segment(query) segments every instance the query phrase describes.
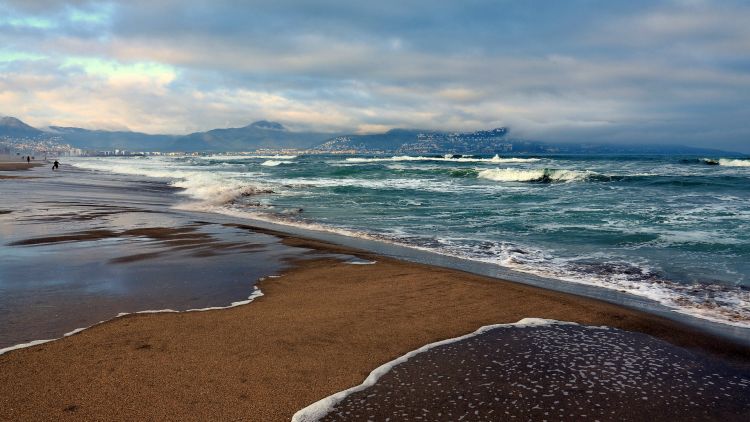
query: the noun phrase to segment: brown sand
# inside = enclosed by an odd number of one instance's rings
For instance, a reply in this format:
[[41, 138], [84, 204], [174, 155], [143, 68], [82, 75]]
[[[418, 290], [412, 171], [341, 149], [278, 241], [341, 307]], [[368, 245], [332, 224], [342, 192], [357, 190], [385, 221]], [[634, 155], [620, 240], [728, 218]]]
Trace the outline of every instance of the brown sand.
[[42, 165], [42, 163], [34, 162], [35, 163], [17, 162], [0, 162], [0, 171], [10, 171], [27, 170]]
[[[280, 278], [267, 279], [258, 285], [265, 295], [249, 305], [225, 310], [174, 314], [144, 314], [124, 317], [91, 328], [69, 338], [0, 355], [0, 420], [53, 420], [71, 418], [90, 420], [289, 420], [294, 412], [318, 399], [362, 382], [372, 369], [424, 344], [465, 334], [483, 325], [515, 321], [528, 316], [606, 325], [648, 333], [684, 346], [716, 351], [747, 362], [748, 350], [690, 330], [666, 320], [602, 302], [450, 270], [364, 255], [379, 262], [374, 265], [351, 265], [332, 260], [304, 261]], [[320, 245], [287, 238], [287, 242], [310, 246]]]

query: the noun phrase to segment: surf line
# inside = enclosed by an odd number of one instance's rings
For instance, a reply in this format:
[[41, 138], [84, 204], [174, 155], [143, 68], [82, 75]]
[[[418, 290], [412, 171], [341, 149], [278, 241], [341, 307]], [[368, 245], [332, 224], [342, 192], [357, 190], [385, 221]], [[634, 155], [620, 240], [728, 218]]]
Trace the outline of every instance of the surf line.
[[[259, 288], [254, 286], [252, 294], [245, 300], [233, 302], [226, 306], [215, 306], [211, 307], [190, 309], [181, 311], [171, 309], [151, 310], [118, 313], [115, 317], [107, 320], [103, 320], [86, 327], [81, 328], [77, 328], [69, 332], [58, 338], [50, 339], [34, 340], [30, 342], [15, 345], [0, 349], [0, 356], [11, 351], [36, 346], [65, 338], [79, 333], [85, 330], [99, 325], [128, 315], [166, 313], [180, 313], [201, 312], [227, 309], [249, 304], [259, 297], [264, 296]], [[261, 277], [258, 281], [263, 281], [266, 277]], [[276, 278], [281, 276], [268, 276], [271, 278]]]
[[[531, 327], [557, 325], [580, 325], [578, 323], [538, 318], [524, 318], [515, 323], [497, 324], [484, 326], [469, 334], [428, 344], [384, 364], [373, 370], [361, 384], [331, 395], [311, 404], [295, 413], [292, 418], [292, 422], [316, 422], [331, 412], [337, 404], [353, 393], [361, 391], [372, 386], [382, 377], [396, 366], [405, 362], [416, 355], [420, 354], [434, 348], [468, 339], [498, 328], [521, 327]], [[590, 326], [594, 329], [608, 329], [608, 327], [602, 327]]]

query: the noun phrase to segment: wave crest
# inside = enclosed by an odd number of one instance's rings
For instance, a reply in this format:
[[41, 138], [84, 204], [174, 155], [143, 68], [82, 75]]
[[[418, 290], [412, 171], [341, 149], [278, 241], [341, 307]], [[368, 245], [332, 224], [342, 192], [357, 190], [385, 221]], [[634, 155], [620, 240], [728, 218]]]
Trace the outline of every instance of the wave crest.
[[280, 160], [284, 159], [288, 160], [297, 158], [297, 155], [224, 155], [218, 154], [220, 155], [211, 155], [194, 157], [203, 160], [215, 160], [232, 161], [236, 160], [259, 159], [273, 159]]
[[730, 159], [722, 158], [718, 160], [718, 164], [722, 166], [739, 167], [750, 167], [750, 159]]
[[454, 157], [452, 156], [436, 157], [414, 156], [399, 156], [372, 158], [354, 157], [346, 158], [345, 161], [355, 163], [395, 162], [404, 161], [420, 161], [457, 162], [478, 163], [482, 162], [493, 163], [517, 163], [536, 162], [541, 160], [538, 158], [521, 158], [515, 157], [503, 158], [496, 154], [493, 158]]
[[271, 160], [267, 160], [260, 164], [263, 166], [269, 166], [273, 167], [278, 166], [284, 164], [293, 164], [293, 162], [291, 161]]
[[579, 171], [558, 169], [550, 169], [546, 168], [540, 169], [522, 169], [506, 168], [502, 169], [498, 168], [496, 169], [490, 169], [480, 170], [476, 176], [479, 178], [496, 181], [507, 182], [566, 182], [580, 180], [584, 180], [596, 173], [586, 171], [584, 172]]
[[151, 158], [150, 159], [136, 162], [131, 160], [126, 161], [121, 159], [102, 159], [71, 162], [74, 166], [88, 170], [103, 171], [121, 174], [167, 179], [170, 185], [184, 189], [181, 193], [207, 205], [222, 205], [231, 203], [239, 198], [273, 192], [263, 187], [217, 173], [167, 166], [163, 160]]

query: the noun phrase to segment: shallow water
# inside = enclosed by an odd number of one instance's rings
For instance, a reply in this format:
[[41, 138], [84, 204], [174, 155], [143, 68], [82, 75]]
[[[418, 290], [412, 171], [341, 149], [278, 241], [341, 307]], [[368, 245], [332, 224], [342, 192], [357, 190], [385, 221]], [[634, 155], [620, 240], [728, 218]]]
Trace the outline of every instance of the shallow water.
[[748, 327], [750, 320], [750, 160], [713, 157], [618, 156], [467, 157], [454, 160], [440, 157], [294, 156], [217, 155], [197, 157], [78, 158], [73, 163], [82, 168], [131, 175], [153, 177], [184, 189], [182, 208], [246, 216], [361, 237], [373, 238], [494, 264], [537, 275], [610, 288], [653, 299], [665, 305], [698, 317]]
[[69, 169], [51, 176], [46, 168], [29, 172], [35, 179], [3, 181], [0, 187], [2, 198], [0, 218], [0, 349], [29, 341], [57, 338], [70, 331], [113, 318], [121, 313], [168, 309], [177, 310], [227, 306], [246, 299], [254, 293], [253, 285], [259, 278], [279, 273], [288, 266], [287, 261], [310, 251], [283, 245], [277, 237], [216, 223], [207, 223], [170, 209], [175, 203], [174, 190], [159, 182], [127, 180], [120, 177], [103, 177]]
[[351, 393], [330, 408], [312, 406], [298, 413], [299, 421], [308, 412], [327, 413], [320, 421], [373, 420], [428, 420], [432, 421], [485, 420], [706, 420], [745, 421], [750, 410], [750, 372], [733, 368], [720, 361], [710, 360], [647, 335], [608, 328], [561, 324], [530, 326], [509, 324], [456, 342], [436, 346], [394, 366], [368, 387]]

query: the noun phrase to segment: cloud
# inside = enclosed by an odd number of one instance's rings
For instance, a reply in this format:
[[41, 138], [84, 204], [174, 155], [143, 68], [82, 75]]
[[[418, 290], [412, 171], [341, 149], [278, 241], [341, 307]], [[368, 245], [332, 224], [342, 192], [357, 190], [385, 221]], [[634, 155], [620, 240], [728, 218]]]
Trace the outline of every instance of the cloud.
[[179, 133], [245, 124], [260, 118], [276, 119], [291, 127], [335, 131], [368, 131], [394, 127], [470, 129], [510, 125], [516, 135], [542, 139], [602, 141], [673, 142], [749, 149], [750, 128], [746, 124], [750, 93], [750, 6], [741, 1], [617, 1], [602, 3], [579, 0], [564, 3], [487, 1], [443, 2], [384, 0], [375, 4], [332, 1], [201, 1], [117, 2], [0, 2], [0, 44], [0, 87], [3, 93], [2, 114], [17, 114], [35, 124], [61, 122], [84, 126], [108, 121], [137, 130]]

